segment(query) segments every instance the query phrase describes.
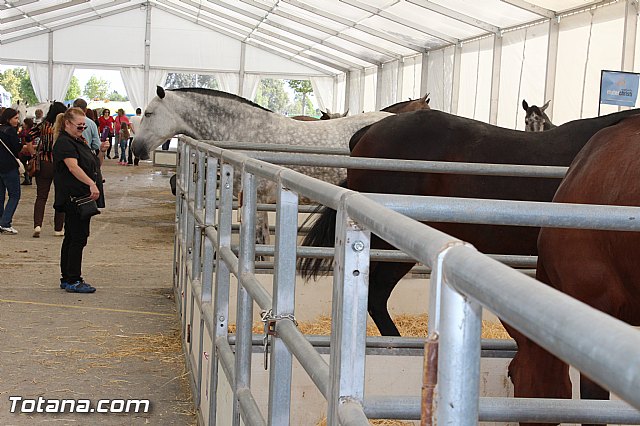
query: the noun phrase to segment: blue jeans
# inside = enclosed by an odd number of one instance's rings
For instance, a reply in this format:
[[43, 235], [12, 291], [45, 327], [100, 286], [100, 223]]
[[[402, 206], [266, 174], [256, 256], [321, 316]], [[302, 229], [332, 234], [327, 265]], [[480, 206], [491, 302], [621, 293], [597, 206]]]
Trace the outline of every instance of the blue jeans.
[[[13, 216], [17, 208], [21, 193], [19, 169], [17, 167], [7, 172], [0, 172], [0, 227], [6, 228], [11, 227]], [[5, 207], [5, 192], [8, 192], [8, 200]]]
[[124, 139], [126, 140], [122, 140], [119, 142], [120, 148], [120, 161], [122, 162], [126, 162], [127, 160], [126, 155], [127, 143], [128, 139]]

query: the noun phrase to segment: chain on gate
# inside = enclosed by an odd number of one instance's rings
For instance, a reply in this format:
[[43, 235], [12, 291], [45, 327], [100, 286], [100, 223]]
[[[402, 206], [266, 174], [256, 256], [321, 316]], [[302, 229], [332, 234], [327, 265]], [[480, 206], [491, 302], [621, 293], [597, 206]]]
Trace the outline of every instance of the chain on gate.
[[269, 347], [271, 339], [271, 336], [276, 336], [276, 322], [285, 319], [289, 320], [297, 327], [298, 323], [293, 314], [273, 315], [272, 309], [261, 311], [261, 320], [264, 325], [263, 347], [264, 357], [264, 369], [267, 371], [268, 367]]

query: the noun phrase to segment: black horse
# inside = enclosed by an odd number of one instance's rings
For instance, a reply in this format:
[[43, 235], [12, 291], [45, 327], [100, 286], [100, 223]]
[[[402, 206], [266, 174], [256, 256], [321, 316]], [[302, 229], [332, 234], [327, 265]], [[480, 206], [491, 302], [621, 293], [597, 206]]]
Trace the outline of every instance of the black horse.
[[[350, 143], [353, 157], [366, 157], [418, 160], [535, 165], [568, 166], [580, 150], [593, 135], [601, 129], [610, 126], [631, 115], [638, 114], [640, 110], [624, 111], [597, 118], [576, 120], [545, 132], [526, 132], [511, 130], [434, 110], [422, 110], [388, 117], [356, 133]], [[362, 192], [537, 201], [551, 201], [561, 179], [462, 175], [349, 169], [347, 175], [346, 188]], [[428, 223], [432, 227], [471, 243], [483, 253], [502, 254], [537, 255], [536, 244], [539, 228], [447, 223]], [[413, 267], [413, 263], [387, 262], [373, 262], [370, 266], [368, 311], [382, 335], [400, 335], [387, 310], [387, 302], [398, 281]], [[334, 246], [335, 211], [325, 208], [302, 243], [308, 246]], [[301, 259], [299, 265], [301, 274], [308, 279], [318, 274], [331, 260], [325, 259]], [[371, 248], [392, 248], [389, 244], [374, 236]]]

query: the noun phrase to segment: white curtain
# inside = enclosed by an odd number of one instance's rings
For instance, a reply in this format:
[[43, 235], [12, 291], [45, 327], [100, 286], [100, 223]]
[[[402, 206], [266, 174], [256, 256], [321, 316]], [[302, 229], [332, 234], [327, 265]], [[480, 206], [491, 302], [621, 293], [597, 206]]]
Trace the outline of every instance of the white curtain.
[[382, 79], [382, 90], [380, 94], [380, 109], [390, 106], [397, 102], [398, 61], [392, 61], [383, 64], [381, 75], [377, 77]]
[[363, 72], [355, 70], [349, 71], [349, 103], [348, 108], [351, 114], [358, 114], [363, 112], [364, 108], [363, 104], [364, 100]]
[[122, 67], [120, 70], [121, 76], [128, 96], [133, 108], [143, 108], [147, 105], [144, 104], [145, 100], [144, 93], [144, 69], [137, 67]]
[[421, 97], [425, 94], [420, 92], [421, 74], [422, 60], [420, 55], [405, 58], [397, 72], [402, 74], [402, 84], [401, 93], [398, 93], [397, 102], [405, 101], [409, 99], [416, 99]]
[[336, 110], [340, 110], [344, 107], [346, 113], [348, 109], [348, 104], [345, 109], [346, 97], [346, 82], [347, 74], [343, 73], [336, 76], [334, 80], [334, 95], [333, 97], [334, 101], [333, 106]]
[[150, 69], [149, 72], [149, 85], [145, 100], [144, 101], [145, 106], [156, 96], [157, 86], [163, 86], [165, 85], [168, 73], [166, 70], [156, 69]]
[[241, 96], [249, 100], [254, 101], [257, 91], [261, 78], [260, 74], [245, 74], [243, 82], [243, 88]]
[[226, 92], [234, 94], [238, 94], [239, 80], [239, 75], [236, 73], [215, 73], [214, 75], [219, 85], [220, 90]]
[[29, 63], [27, 66], [32, 85], [36, 96], [40, 102], [44, 102], [48, 100], [48, 64], [34, 63]]
[[379, 77], [377, 71], [378, 67], [371, 67], [364, 70], [364, 94], [362, 108], [361, 112], [365, 112], [376, 111], [377, 78]]
[[341, 111], [336, 111], [334, 103], [334, 95], [333, 91], [334, 87], [334, 81], [332, 77], [310, 77], [310, 80], [314, 94], [318, 103], [319, 110], [326, 111], [329, 106], [332, 113], [333, 112], [343, 112]]
[[55, 100], [65, 100], [69, 85], [75, 69], [75, 65], [53, 64], [53, 78], [52, 99]]

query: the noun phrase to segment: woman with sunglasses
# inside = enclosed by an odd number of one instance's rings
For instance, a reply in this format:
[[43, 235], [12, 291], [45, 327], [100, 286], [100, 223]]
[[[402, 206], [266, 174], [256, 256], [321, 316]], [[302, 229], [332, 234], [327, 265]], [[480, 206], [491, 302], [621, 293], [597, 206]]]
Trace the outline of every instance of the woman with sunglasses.
[[[62, 102], [54, 102], [49, 109], [45, 119], [33, 129], [32, 140], [36, 141], [36, 153], [33, 160], [39, 163], [39, 169], [35, 176], [36, 184], [36, 196], [33, 215], [34, 225], [33, 238], [39, 238], [41, 233], [45, 212], [47, 202], [54, 176], [53, 154], [54, 138], [54, 126], [57, 116], [65, 112], [67, 108]], [[54, 213], [54, 235], [63, 237], [64, 213], [56, 211]]]
[[100, 161], [88, 145], [82, 134], [86, 127], [84, 112], [79, 108], [74, 107], [67, 110], [63, 115], [59, 115], [56, 121], [55, 132], [57, 136], [53, 152], [55, 173], [54, 171], [55, 194], [54, 209], [65, 212], [65, 234], [61, 249], [61, 258], [60, 262], [61, 274], [60, 287], [68, 292], [79, 293], [95, 293], [95, 288], [84, 281], [81, 270], [83, 249], [86, 245], [90, 230], [90, 218], [84, 219], [80, 217], [71, 201], [71, 197], [81, 197], [90, 195], [91, 199], [96, 200], [98, 207], [104, 207], [104, 200], [102, 186], [102, 177], [100, 171]]

